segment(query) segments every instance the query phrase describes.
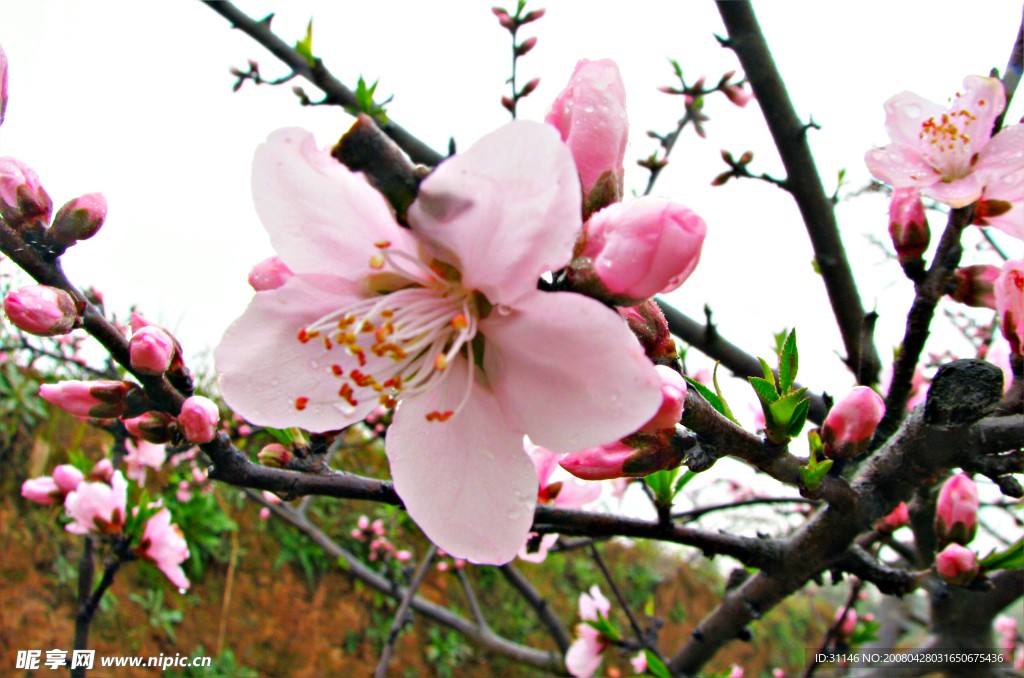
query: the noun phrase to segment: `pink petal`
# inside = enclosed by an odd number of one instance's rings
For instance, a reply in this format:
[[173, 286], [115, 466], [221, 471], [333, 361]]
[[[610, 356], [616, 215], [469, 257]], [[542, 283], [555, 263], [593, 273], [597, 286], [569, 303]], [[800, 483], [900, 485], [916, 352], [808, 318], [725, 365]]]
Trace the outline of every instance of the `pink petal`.
[[229, 327], [214, 354], [216, 366], [220, 374], [220, 389], [227, 403], [238, 413], [255, 424], [280, 428], [296, 426], [315, 432], [339, 429], [361, 420], [380, 404], [374, 399], [366, 399], [351, 409], [339, 395], [341, 379], [332, 372], [332, 365], [339, 365], [346, 375], [358, 364], [355, 358], [336, 345], [328, 351], [320, 337], [301, 343], [297, 337], [300, 329], [329, 313], [352, 304], [358, 297], [337, 295], [312, 287], [299, 276], [288, 280], [282, 287], [257, 293], [245, 312]]
[[289, 268], [297, 274], [316, 273], [356, 280], [372, 272], [368, 261], [379, 252], [374, 243], [387, 241], [406, 252], [415, 252], [414, 239], [408, 230], [397, 225], [385, 200], [360, 174], [353, 173], [326, 152], [318, 149], [312, 134], [297, 128], [277, 130], [257, 149], [253, 164], [252, 187], [255, 207], [277, 253]]
[[445, 161], [420, 185], [419, 196], [409, 210], [409, 220], [416, 232], [456, 259], [450, 262], [461, 271], [464, 287], [481, 291], [494, 304], [511, 304], [535, 290], [540, 274], [564, 267], [571, 257], [574, 240], [581, 226], [581, 195], [577, 171], [571, 155], [552, 126], [518, 120], [482, 138], [468, 150]]
[[578, 294], [537, 292], [522, 300], [509, 315], [494, 312], [479, 325], [486, 338], [484, 356], [485, 372], [506, 416], [521, 426], [535, 443], [564, 454], [607, 443], [635, 432], [655, 414], [662, 402], [660, 377], [621, 317], [598, 302]]
[[450, 365], [447, 379], [430, 392], [404, 399], [396, 411], [386, 439], [386, 450], [396, 489], [410, 515], [430, 540], [452, 556], [483, 564], [502, 564], [513, 559], [525, 540], [532, 523], [538, 488], [536, 472], [530, 459], [523, 449], [523, 434], [508, 424], [493, 394], [479, 384], [472, 384], [472, 394], [463, 409], [445, 422], [426, 421], [428, 412], [455, 410], [464, 395], [468, 364], [462, 357]]
[[940, 181], [922, 189], [922, 194], [933, 198], [948, 205], [953, 208], [961, 208], [973, 203], [982, 196], [984, 186], [983, 182], [985, 177], [982, 173], [976, 171], [963, 178], [949, 182]]
[[527, 440], [524, 444], [525, 450], [533, 462], [537, 472], [538, 477], [541, 487], [546, 486], [551, 475], [558, 466], [558, 461], [562, 455], [537, 445]]
[[564, 508], [580, 508], [585, 505], [597, 500], [600, 496], [602, 491], [602, 485], [598, 482], [581, 482], [574, 480], [566, 480], [554, 501], [555, 505]]
[[996, 216], [984, 216], [985, 225], [990, 226], [1018, 239], [1024, 240], [1024, 168], [988, 181], [985, 190], [984, 199], [989, 200], [999, 200], [1011, 203], [1011, 209], [1006, 213]]
[[[537, 551], [533, 553], [527, 552], [527, 546], [525, 543], [517, 554], [518, 558], [526, 562], [536, 563], [540, 563], [545, 561], [551, 547], [558, 541], [559, 534], [545, 534], [540, 541]], [[530, 536], [537, 534], [533, 533]]]
[[865, 155], [865, 163], [874, 177], [897, 188], [916, 187], [926, 187], [940, 180], [940, 174], [929, 165], [917, 150], [916, 146], [893, 144], [882, 148], [869, 150]]
[[572, 643], [565, 656], [566, 667], [570, 674], [577, 678], [590, 678], [598, 669], [602, 660], [601, 653], [605, 645], [592, 635], [584, 634], [579, 637]]
[[974, 173], [988, 176], [989, 181], [995, 181], [1024, 167], [1024, 124], [1018, 124], [1004, 128], [988, 142], [978, 155], [978, 160], [974, 167]]
[[884, 105], [886, 114], [885, 129], [894, 144], [911, 146], [916, 148], [921, 142], [919, 135], [923, 123], [933, 117], [940, 118], [946, 111], [945, 107], [930, 101], [912, 92], [904, 91], [890, 98]]
[[974, 75], [969, 75], [964, 78], [963, 84], [965, 92], [957, 97], [954, 107], [968, 111], [973, 115], [972, 126], [977, 134], [981, 134], [990, 138], [996, 117], [1005, 110], [1005, 92], [1002, 82], [996, 78]]

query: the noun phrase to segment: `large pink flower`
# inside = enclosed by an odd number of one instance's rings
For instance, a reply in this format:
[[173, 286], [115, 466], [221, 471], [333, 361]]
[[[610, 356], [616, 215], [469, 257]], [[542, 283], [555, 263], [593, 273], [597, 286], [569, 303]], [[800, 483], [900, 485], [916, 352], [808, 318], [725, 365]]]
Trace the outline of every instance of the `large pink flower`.
[[636, 430], [653, 416], [661, 401], [659, 376], [619, 316], [594, 300], [572, 293], [546, 293], [536, 288], [541, 274], [566, 266], [580, 225], [580, 186], [572, 156], [553, 127], [518, 120], [485, 137], [466, 152], [444, 161], [422, 184], [408, 215], [411, 230], [398, 226], [384, 198], [365, 181], [316, 147], [311, 134], [294, 128], [275, 132], [255, 154], [253, 184], [256, 209], [280, 258], [295, 275], [278, 288], [258, 292], [245, 313], [229, 327], [215, 355], [225, 400], [242, 415], [260, 425], [324, 431], [342, 428], [362, 419], [380, 405], [400, 402], [385, 444], [396, 491], [425, 534], [451, 555], [482, 563], [504, 563], [514, 558], [532, 522], [538, 487], [537, 474], [523, 447], [523, 435], [560, 454], [615, 440]]
[[1024, 167], [1024, 125], [1009, 125], [992, 138], [993, 123], [1005, 107], [1005, 93], [999, 79], [968, 75], [964, 80], [965, 94], [957, 94], [948, 110], [909, 91], [900, 92], [885, 103], [886, 129], [892, 142], [889, 146], [868, 151], [865, 156], [866, 165], [876, 178], [898, 188], [917, 186], [923, 193], [958, 209], [979, 200], [988, 185], [999, 186], [1004, 177]]

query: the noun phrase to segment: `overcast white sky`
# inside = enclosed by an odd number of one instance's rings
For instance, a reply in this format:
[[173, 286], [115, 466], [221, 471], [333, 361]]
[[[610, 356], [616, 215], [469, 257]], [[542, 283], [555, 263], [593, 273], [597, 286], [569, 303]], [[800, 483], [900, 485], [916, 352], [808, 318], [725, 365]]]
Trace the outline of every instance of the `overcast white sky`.
[[[65, 267], [76, 284], [101, 288], [112, 310], [136, 303], [145, 314], [174, 330], [190, 354], [212, 345], [252, 297], [245, 276], [253, 263], [273, 253], [250, 203], [249, 178], [253, 149], [275, 128], [297, 125], [314, 131], [322, 145], [334, 142], [351, 121], [339, 108], [301, 108], [289, 87], [246, 86], [233, 95], [228, 68], [255, 58], [267, 78], [286, 72], [276, 59], [201, 3], [181, 1], [62, 2], [1, 0], [0, 38], [10, 61], [10, 103], [0, 135], [0, 152], [34, 166], [57, 205], [84, 192], [103, 191], [111, 211], [103, 232], [64, 255]], [[887, 143], [882, 103], [905, 88], [942, 102], [960, 88], [963, 76], [1004, 68], [1022, 16], [1019, 1], [947, 2], [775, 1], [754, 5], [800, 115], [823, 125], [810, 135], [822, 177], [831, 191], [838, 169], [846, 168], [853, 188], [869, 180], [862, 159], [866, 149]], [[756, 102], [741, 110], [719, 97], [710, 98], [707, 141], [687, 130], [654, 191], [694, 208], [710, 225], [702, 265], [672, 301], [697, 318], [709, 302], [723, 333], [751, 352], [768, 356], [772, 331], [796, 325], [801, 334], [803, 382], [841, 394], [850, 384], [833, 351], [842, 349], [821, 281], [811, 272], [812, 253], [795, 206], [782, 191], [757, 181], [734, 182], [713, 190], [709, 181], [725, 168], [718, 151], [755, 151], [753, 170], [783, 175]], [[314, 52], [350, 87], [360, 74], [380, 81], [379, 94], [395, 96], [389, 110], [393, 119], [441, 151], [453, 135], [462, 149], [509, 119], [499, 101], [509, 69], [509, 40], [489, 10], [493, 2], [241, 2], [239, 7], [255, 18], [276, 10], [273, 28], [290, 43], [302, 37], [309, 17], [314, 17]], [[542, 85], [521, 104], [520, 117], [541, 119], [580, 57], [616, 59], [625, 81], [632, 132], [627, 157], [627, 187], [643, 190], [647, 172], [633, 164], [656, 147], [646, 130], [669, 131], [682, 113], [679, 100], [655, 91], [674, 82], [666, 57], [678, 58], [690, 80], [705, 72], [710, 82], [739, 64], [733, 54], [719, 46], [712, 33], [726, 34], [712, 2], [573, 2], [555, 0], [530, 4], [548, 8], [547, 17], [524, 28], [520, 37], [539, 36], [538, 46], [520, 62], [520, 82], [539, 75]], [[882, 316], [876, 337], [883, 357], [900, 339], [912, 288], [864, 237], [866, 231], [886, 240], [886, 201], [868, 196], [839, 206], [838, 217], [867, 309], [877, 305]], [[1019, 256], [1019, 241], [1004, 241]], [[1010, 118], [1021, 118], [1020, 100]]]

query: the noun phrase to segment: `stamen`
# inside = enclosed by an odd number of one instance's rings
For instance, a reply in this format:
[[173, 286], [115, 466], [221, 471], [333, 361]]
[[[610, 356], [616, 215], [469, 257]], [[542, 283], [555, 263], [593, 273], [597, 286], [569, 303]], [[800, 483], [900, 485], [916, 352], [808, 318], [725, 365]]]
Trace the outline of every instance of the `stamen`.
[[296, 410], [300, 411], [305, 410], [310, 398], [305, 397], [300, 397], [295, 400], [295, 406], [294, 404]]

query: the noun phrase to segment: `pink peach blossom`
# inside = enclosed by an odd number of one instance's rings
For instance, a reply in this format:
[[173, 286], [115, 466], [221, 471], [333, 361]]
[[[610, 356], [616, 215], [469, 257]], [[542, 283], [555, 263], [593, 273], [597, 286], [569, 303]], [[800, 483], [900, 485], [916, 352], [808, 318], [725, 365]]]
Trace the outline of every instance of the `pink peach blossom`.
[[648, 664], [645, 651], [641, 651], [634, 657], [630, 659], [630, 663], [632, 666], [635, 674], [643, 674], [647, 672]]
[[590, 448], [565, 456], [559, 463], [567, 471], [578, 478], [592, 481], [613, 479], [624, 476], [623, 465], [638, 453], [636, 449], [620, 441], [615, 441], [604, 445]]
[[997, 314], [1003, 334], [1009, 341], [1012, 352], [1018, 355], [1024, 354], [1024, 260], [1012, 260], [1005, 262], [995, 283], [995, 303]]
[[171, 514], [167, 508], [162, 508], [147, 520], [140, 543], [136, 550], [139, 557], [151, 561], [167, 576], [171, 583], [180, 589], [186, 589], [191, 586], [180, 564], [189, 557], [189, 549], [181, 531], [177, 525], [171, 523]]
[[634, 431], [654, 414], [661, 401], [657, 372], [616, 312], [591, 299], [568, 292], [547, 293], [536, 289], [540, 275], [566, 266], [580, 225], [580, 197], [573, 158], [550, 126], [518, 120], [481, 139], [466, 152], [448, 159], [423, 181], [408, 213], [409, 229], [398, 226], [383, 196], [317, 146], [310, 134], [295, 128], [274, 133], [255, 155], [253, 189], [257, 211], [279, 256], [295, 274], [282, 287], [257, 293], [246, 312], [230, 326], [215, 354], [222, 392], [229, 405], [252, 423], [279, 428], [297, 426], [313, 431], [337, 430], [363, 419], [381, 404], [399, 404], [385, 439], [395, 488], [409, 512], [431, 540], [454, 555], [482, 563], [504, 563], [514, 557], [531, 526], [537, 491], [536, 473], [522, 446], [523, 433], [552, 450], [566, 452], [616, 439]]
[[48, 222], [52, 211], [52, 201], [43, 187], [36, 172], [22, 162], [10, 157], [1, 157], [0, 162], [0, 214], [14, 226], [33, 220]]
[[881, 519], [881, 522], [890, 530], [894, 530], [909, 524], [910, 518], [908, 508], [905, 502], [901, 502], [892, 512]]
[[[855, 630], [858, 620], [856, 609], [843, 607], [837, 610], [835, 618], [838, 623], [842, 616], [842, 621], [836, 629], [836, 634], [840, 637], [848, 640]], [[844, 610], [846, 614], [843, 616]]]
[[[588, 624], [582, 623], [576, 626], [577, 639], [573, 642], [566, 654], [566, 667], [572, 675], [578, 678], [588, 678], [594, 674], [602, 661], [601, 653], [608, 643], [598, 631]], [[588, 593], [581, 594], [578, 605], [580, 618], [583, 622], [598, 621], [600, 617], [607, 618], [610, 611], [610, 602], [602, 595], [598, 586], [594, 584]]]
[[114, 471], [110, 484], [102, 482], [81, 482], [76, 490], [69, 493], [64, 502], [66, 513], [74, 521], [66, 526], [67, 531], [76, 534], [98, 533], [103, 534], [119, 534], [124, 524], [126, 516], [127, 482], [120, 471]]
[[736, 664], [732, 664], [730, 672], [726, 678], [744, 678], [744, 672], [743, 668]]
[[126, 469], [125, 474], [127, 478], [134, 480], [141, 485], [145, 483], [147, 467], [160, 470], [166, 458], [165, 444], [154, 444], [142, 439], [135, 441], [128, 440], [125, 444], [128, 451], [124, 458]]
[[4, 119], [8, 100], [8, 64], [7, 57], [1, 45], [0, 47], [0, 124], [2, 124]]
[[957, 95], [948, 110], [909, 91], [901, 92], [886, 102], [886, 129], [892, 142], [889, 146], [867, 152], [864, 159], [874, 177], [897, 188], [918, 187], [925, 194], [957, 209], [979, 200], [988, 185], [996, 185], [1005, 176], [1024, 168], [1024, 125], [1009, 125], [992, 138], [993, 123], [1005, 107], [1005, 96], [1002, 83], [998, 79], [978, 76], [967, 76], [963, 82], [966, 93]]
[[582, 185], [584, 198], [589, 195], [597, 182], [605, 175], [611, 182], [616, 201], [621, 197], [623, 181], [623, 163], [628, 137], [628, 124], [625, 106], [625, 89], [617, 65], [610, 59], [595, 61], [581, 59], [577, 64], [567, 86], [556, 98], [545, 118], [545, 122], [556, 127], [571, 151]]
[[219, 419], [219, 411], [217, 405], [210, 400], [202, 396], [190, 396], [183, 404], [177, 420], [186, 438], [192, 443], [201, 444], [209, 442], [216, 436]]

